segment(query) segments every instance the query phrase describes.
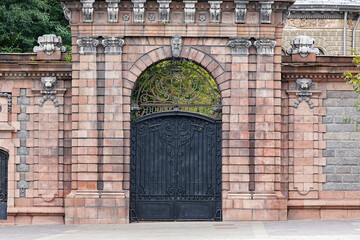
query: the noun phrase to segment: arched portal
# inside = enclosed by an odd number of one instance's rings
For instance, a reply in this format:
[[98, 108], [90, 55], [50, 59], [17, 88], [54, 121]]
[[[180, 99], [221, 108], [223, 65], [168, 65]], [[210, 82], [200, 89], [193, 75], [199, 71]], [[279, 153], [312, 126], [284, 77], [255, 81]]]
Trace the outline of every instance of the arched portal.
[[0, 220], [6, 220], [7, 218], [7, 196], [8, 184], [7, 186], [8, 180], [8, 164], [9, 154], [6, 152], [0, 149]]
[[139, 77], [132, 94], [131, 153], [130, 221], [139, 220], [221, 220], [221, 181], [222, 177], [221, 166], [221, 102], [220, 93], [214, 80], [205, 69], [191, 62], [176, 59], [162, 62], [152, 66]]

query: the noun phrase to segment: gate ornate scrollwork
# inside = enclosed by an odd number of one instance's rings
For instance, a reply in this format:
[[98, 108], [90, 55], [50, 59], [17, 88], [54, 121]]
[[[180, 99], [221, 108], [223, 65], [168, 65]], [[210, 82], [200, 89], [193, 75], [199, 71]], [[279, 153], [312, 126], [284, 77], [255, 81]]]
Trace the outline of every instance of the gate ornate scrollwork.
[[220, 92], [214, 80], [206, 70], [192, 62], [181, 59], [174, 59], [161, 62], [151, 67], [141, 75], [134, 89], [132, 96], [132, 101], [133, 119], [143, 116], [158, 112], [171, 111], [181, 111], [197, 113], [217, 119], [221, 119], [221, 101]]

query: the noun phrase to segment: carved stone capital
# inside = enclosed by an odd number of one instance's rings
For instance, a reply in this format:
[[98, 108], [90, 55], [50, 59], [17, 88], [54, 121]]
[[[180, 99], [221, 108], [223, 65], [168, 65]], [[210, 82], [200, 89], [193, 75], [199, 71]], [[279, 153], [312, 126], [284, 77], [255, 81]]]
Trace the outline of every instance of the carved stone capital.
[[87, 55], [88, 54], [96, 54], [97, 52], [97, 47], [99, 44], [99, 40], [98, 40], [94, 37], [85, 37], [77, 40], [77, 44], [80, 48], [79, 50], [79, 54]]
[[250, 2], [246, 1], [234, 1], [236, 5], [235, 9], [236, 19], [236, 23], [244, 24], [245, 22], [247, 10], [247, 4]]
[[72, 21], [72, 14], [71, 10], [70, 10], [65, 2], [61, 2], [62, 8], [63, 8], [63, 12], [65, 17], [69, 22], [71, 25]]
[[105, 53], [108, 54], [122, 54], [122, 46], [124, 45], [125, 41], [120, 37], [106, 37], [102, 42], [102, 44], [105, 48]]
[[108, 22], [114, 23], [118, 22], [118, 20], [119, 4], [121, 0], [106, 0], [106, 1], [108, 5], [107, 9], [108, 15]]
[[83, 18], [83, 22], [92, 23], [94, 19], [93, 18], [93, 11], [94, 13], [93, 3], [96, 1], [94, 0], [80, 0], [83, 6], [82, 8]]
[[157, 1], [159, 4], [159, 23], [168, 23], [170, 20], [170, 4], [172, 0], [157, 0]]
[[171, 52], [173, 57], [178, 57], [180, 56], [183, 44], [183, 42], [181, 36], [175, 35], [177, 36], [174, 36], [171, 40]]
[[297, 36], [291, 43], [291, 48], [287, 50], [288, 54], [298, 54], [302, 57], [304, 58], [308, 56], [308, 54], [312, 53], [319, 54], [319, 49], [313, 47], [315, 43], [315, 41], [313, 38], [306, 36]]
[[275, 2], [260, 2], [260, 22], [263, 24], [271, 24], [272, 6], [272, 4]]
[[133, 9], [133, 22], [136, 23], [144, 23], [144, 16], [145, 12], [144, 5], [146, 1], [147, 0], [131, 0], [133, 3], [134, 4]]
[[229, 47], [231, 47], [231, 51], [232, 55], [244, 56], [248, 56], [249, 54], [249, 48], [251, 45], [251, 41], [247, 40], [249, 39], [241, 38], [230, 38], [230, 40], [228, 44]]
[[45, 35], [38, 37], [38, 42], [39, 46], [35, 46], [33, 49], [34, 52], [44, 52], [48, 55], [50, 56], [51, 55], [56, 51], [66, 52], [66, 48], [63, 46], [62, 45], [62, 38], [53, 34], [45, 34]]
[[195, 23], [195, 19], [196, 7], [195, 9], [196, 3], [199, 1], [195, 0], [183, 0], [183, 1], [185, 5], [184, 11], [185, 19], [185, 24], [191, 23]]
[[254, 47], [255, 46], [257, 50], [257, 54], [261, 56], [273, 56], [274, 54], [274, 50], [276, 45], [276, 41], [272, 39], [262, 38], [261, 39], [257, 39], [254, 43]]
[[221, 19], [221, 4], [224, 2], [222, 1], [208, 1], [208, 2], [210, 5], [210, 23], [220, 23]]

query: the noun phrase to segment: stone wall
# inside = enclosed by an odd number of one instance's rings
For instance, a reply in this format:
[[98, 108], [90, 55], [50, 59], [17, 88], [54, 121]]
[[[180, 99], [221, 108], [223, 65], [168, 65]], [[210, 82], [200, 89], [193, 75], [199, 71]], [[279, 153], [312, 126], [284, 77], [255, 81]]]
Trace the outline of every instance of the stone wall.
[[323, 184], [323, 190], [346, 191], [353, 190], [360, 191], [360, 185], [359, 183], [360, 179], [360, 134], [355, 131], [356, 126], [348, 123], [344, 123], [344, 116], [347, 115], [357, 118], [359, 117], [359, 113], [355, 110], [354, 103], [358, 100], [358, 96], [352, 91], [327, 91], [327, 97], [323, 102], [323, 106], [326, 107], [326, 116], [324, 116], [322, 120], [323, 124], [326, 124], [326, 132], [323, 137], [326, 142], [326, 150], [323, 151], [323, 156], [326, 157], [326, 165], [323, 169], [323, 171], [326, 175], [326, 183]]
[[[39, 224], [64, 223], [64, 196], [68, 194], [70, 189], [71, 155], [71, 107], [71, 64], [64, 61], [42, 61], [37, 59], [37, 54], [0, 54], [0, 59], [7, 60], [0, 63], [0, 105], [2, 109], [0, 113], [0, 148], [10, 154], [8, 165], [8, 212], [7, 221], [0, 221], [6, 224]], [[56, 83], [50, 92], [45, 91], [42, 78], [56, 78]]]

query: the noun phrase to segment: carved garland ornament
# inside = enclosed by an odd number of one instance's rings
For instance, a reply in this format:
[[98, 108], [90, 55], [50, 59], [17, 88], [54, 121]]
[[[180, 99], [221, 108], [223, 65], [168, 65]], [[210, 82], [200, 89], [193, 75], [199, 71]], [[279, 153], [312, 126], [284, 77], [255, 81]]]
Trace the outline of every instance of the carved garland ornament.
[[295, 102], [293, 107], [296, 109], [300, 103], [304, 100], [307, 102], [311, 110], [312, 108], [313, 110], [314, 106], [311, 100], [310, 101], [310, 96], [312, 96], [312, 92], [307, 92], [314, 87], [316, 86], [312, 84], [312, 79], [306, 78], [298, 78], [300, 79], [296, 79], [296, 85], [292, 85], [292, 87], [297, 89], [298, 90], [302, 92], [296, 92], [296, 96], [300, 96], [299, 97], [296, 102]]
[[53, 90], [56, 86], [57, 78], [55, 77], [42, 77], [41, 79], [43, 90], [40, 91], [41, 94], [44, 94], [43, 98], [40, 101], [39, 105], [41, 108], [47, 99], [48, 99], [52, 100], [55, 106], [56, 107], [60, 106], [59, 102], [58, 101], [54, 95], [58, 92], [54, 90]]

